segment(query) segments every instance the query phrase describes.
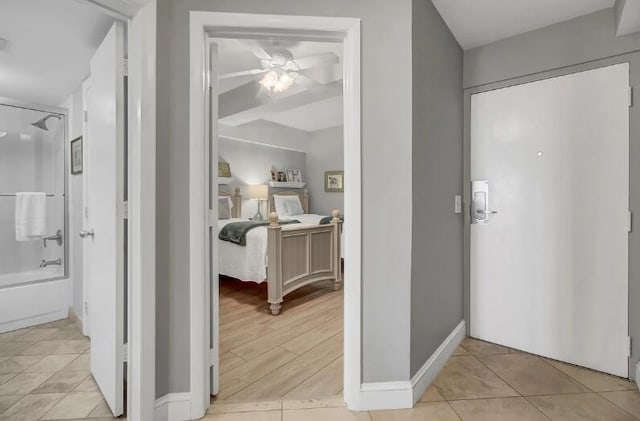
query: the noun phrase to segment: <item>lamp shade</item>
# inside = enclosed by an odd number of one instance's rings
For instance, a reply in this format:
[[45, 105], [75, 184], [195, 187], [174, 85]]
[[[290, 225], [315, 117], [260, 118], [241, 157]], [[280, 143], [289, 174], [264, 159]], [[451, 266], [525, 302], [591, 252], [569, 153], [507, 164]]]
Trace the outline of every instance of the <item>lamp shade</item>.
[[249, 196], [251, 199], [260, 200], [267, 200], [268, 198], [268, 186], [266, 185], [250, 185], [249, 188]]

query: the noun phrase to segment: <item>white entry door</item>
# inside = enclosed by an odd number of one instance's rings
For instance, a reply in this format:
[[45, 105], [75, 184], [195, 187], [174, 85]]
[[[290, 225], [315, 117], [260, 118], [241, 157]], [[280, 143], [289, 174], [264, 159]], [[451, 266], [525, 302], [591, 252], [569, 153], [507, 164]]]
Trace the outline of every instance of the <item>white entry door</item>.
[[86, 136], [84, 140], [84, 173], [86, 182], [84, 198], [84, 229], [81, 234], [84, 238], [84, 274], [89, 296], [88, 310], [91, 327], [91, 371], [114, 415], [123, 415], [124, 365], [124, 217], [123, 211], [124, 173], [125, 96], [124, 87], [124, 34], [122, 25], [117, 23], [112, 27], [91, 61], [91, 75], [88, 82], [90, 93], [87, 97]]
[[629, 65], [621, 64], [474, 95], [471, 100], [471, 180], [489, 182], [476, 184], [478, 191], [474, 208], [481, 223], [471, 225], [470, 284], [470, 336], [623, 377], [628, 377], [628, 232], [630, 228], [629, 193]]

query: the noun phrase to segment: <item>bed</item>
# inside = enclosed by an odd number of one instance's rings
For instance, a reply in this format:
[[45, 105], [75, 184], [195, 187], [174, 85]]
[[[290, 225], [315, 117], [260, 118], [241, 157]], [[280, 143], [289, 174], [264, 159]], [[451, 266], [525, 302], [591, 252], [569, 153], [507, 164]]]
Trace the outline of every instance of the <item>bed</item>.
[[[268, 206], [268, 224], [251, 230], [246, 233], [246, 247], [227, 241], [219, 240], [219, 271], [220, 275], [257, 283], [268, 282], [268, 295], [267, 299], [272, 315], [278, 315], [286, 295], [306, 285], [322, 281], [331, 280], [336, 290], [340, 289], [343, 281], [341, 266], [341, 244], [342, 222], [339, 210], [333, 210], [330, 218], [325, 216], [308, 213], [309, 195], [306, 190], [301, 192], [291, 191], [281, 191], [269, 195]], [[219, 191], [218, 200], [227, 201], [231, 208], [228, 212], [229, 219], [218, 219], [218, 234], [227, 224], [248, 220], [242, 218], [242, 197], [238, 188], [232, 193]], [[279, 222], [276, 201], [294, 203], [297, 196], [301, 209], [293, 214], [288, 214], [281, 219], [293, 219], [301, 222], [284, 226]]]

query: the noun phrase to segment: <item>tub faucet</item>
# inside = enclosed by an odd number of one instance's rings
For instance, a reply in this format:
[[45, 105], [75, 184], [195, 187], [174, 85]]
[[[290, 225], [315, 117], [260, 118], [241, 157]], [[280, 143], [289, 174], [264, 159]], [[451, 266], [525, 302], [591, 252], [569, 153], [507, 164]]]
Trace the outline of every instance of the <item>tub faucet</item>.
[[55, 265], [61, 266], [62, 265], [61, 258], [59, 258], [55, 260], [47, 261], [44, 258], [42, 261], [40, 265], [40, 268], [44, 268], [48, 266]]
[[46, 248], [47, 246], [47, 241], [56, 241], [56, 242], [60, 247], [62, 244], [62, 240], [63, 242], [62, 235], [62, 230], [58, 229], [55, 235], [50, 236], [46, 237], [43, 238], [44, 247]]

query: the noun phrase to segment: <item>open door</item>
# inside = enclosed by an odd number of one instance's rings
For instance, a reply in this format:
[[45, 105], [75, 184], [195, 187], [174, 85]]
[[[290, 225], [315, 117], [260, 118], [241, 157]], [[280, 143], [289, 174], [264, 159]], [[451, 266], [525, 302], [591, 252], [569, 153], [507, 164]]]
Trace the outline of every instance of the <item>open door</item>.
[[124, 282], [125, 264], [124, 189], [125, 94], [124, 65], [124, 33], [122, 24], [115, 22], [91, 61], [91, 76], [87, 83], [91, 94], [87, 96], [86, 111], [86, 137], [84, 141], [84, 171], [86, 186], [84, 197], [84, 229], [80, 234], [84, 239], [84, 274], [89, 290], [88, 314], [91, 325], [91, 371], [114, 415], [123, 415], [124, 365]]
[[218, 134], [218, 64], [217, 60], [218, 54], [217, 44], [209, 39], [209, 80], [207, 104], [208, 112], [208, 135], [207, 166], [209, 175], [207, 184], [209, 217], [208, 236], [208, 248], [209, 258], [207, 274], [210, 281], [210, 312], [210, 394], [216, 396], [219, 391], [219, 376], [220, 372], [219, 361], [219, 274], [211, 270], [212, 264], [218, 257], [217, 219], [218, 221], [217, 204], [218, 173], [217, 168], [218, 156], [217, 141], [213, 141]]

